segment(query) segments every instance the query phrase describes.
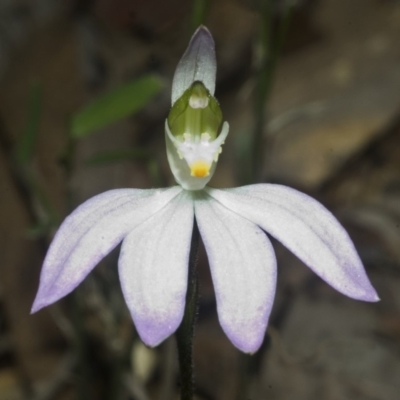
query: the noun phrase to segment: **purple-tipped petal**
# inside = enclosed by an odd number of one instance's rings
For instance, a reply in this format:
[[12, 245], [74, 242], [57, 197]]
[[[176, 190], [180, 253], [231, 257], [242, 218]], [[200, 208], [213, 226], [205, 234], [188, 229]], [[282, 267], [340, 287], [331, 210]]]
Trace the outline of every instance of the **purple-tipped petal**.
[[68, 216], [60, 227], [51, 244], [45, 259], [40, 278], [39, 289], [32, 308], [33, 313], [67, 295], [81, 282], [100, 260], [106, 256], [133, 228], [149, 218], [163, 207], [182, 191], [179, 186], [167, 189], [154, 190], [122, 189], [112, 190], [93, 197], [84, 203]]
[[348, 234], [333, 215], [317, 201], [307, 195], [285, 186], [268, 184], [260, 184], [225, 190], [207, 189], [209, 194], [228, 208], [253, 222], [269, 233], [282, 243], [323, 279], [335, 289], [348, 296], [356, 299], [373, 302], [379, 299], [366, 274], [361, 261]]
[[193, 35], [187, 49], [178, 64], [174, 75], [172, 89], [172, 104], [181, 97], [186, 90], [196, 81], [201, 81], [212, 95], [215, 93], [216, 67], [215, 45], [211, 34], [206, 27], [200, 26]]
[[254, 224], [233, 212], [205, 194], [201, 194], [195, 202], [195, 213], [202, 239], [206, 248], [216, 295], [219, 320], [224, 331], [235, 346], [246, 353], [254, 353], [261, 346], [265, 333], [275, 294], [276, 280], [276, 260], [272, 246], [266, 234]]
[[188, 193], [183, 192], [152, 217], [132, 231], [123, 242], [119, 262], [119, 273], [123, 293], [138, 332], [143, 342], [150, 346], [155, 346], [173, 333], [178, 328], [183, 316], [187, 286], [188, 263], [194, 219], [193, 202]]

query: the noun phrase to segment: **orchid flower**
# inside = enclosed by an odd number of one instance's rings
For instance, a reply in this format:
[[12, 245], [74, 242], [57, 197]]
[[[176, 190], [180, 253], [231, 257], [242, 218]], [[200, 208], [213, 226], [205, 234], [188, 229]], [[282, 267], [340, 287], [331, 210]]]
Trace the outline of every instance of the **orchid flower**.
[[86, 201], [67, 217], [56, 234], [45, 259], [40, 279], [40, 286], [32, 308], [32, 313], [57, 301], [75, 289], [99, 262], [122, 241], [122, 246], [118, 263], [120, 280], [124, 297], [139, 335], [145, 344], [154, 347], [176, 331], [183, 317], [188, 280], [188, 262], [195, 217], [208, 256], [216, 297], [219, 320], [224, 331], [233, 344], [244, 352], [253, 353], [259, 348], [263, 340], [274, 299], [277, 275], [275, 253], [266, 232], [278, 240], [332, 287], [351, 298], [372, 302], [380, 300], [366, 275], [364, 268], [349, 236], [333, 215], [316, 200], [291, 188], [275, 184], [259, 184], [229, 189], [216, 189], [206, 186], [213, 174], [229, 129], [227, 122], [222, 123], [222, 113], [214, 96], [216, 76], [216, 62], [213, 37], [205, 27], [200, 27], [195, 33], [175, 72], [172, 90], [172, 108], [165, 124], [165, 132], [168, 160], [178, 186], [162, 189], [120, 189], [107, 191]]

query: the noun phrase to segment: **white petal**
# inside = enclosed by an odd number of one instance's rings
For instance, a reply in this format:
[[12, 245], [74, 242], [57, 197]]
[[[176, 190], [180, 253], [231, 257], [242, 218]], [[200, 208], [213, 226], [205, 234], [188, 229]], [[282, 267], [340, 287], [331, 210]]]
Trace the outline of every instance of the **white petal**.
[[32, 308], [33, 313], [67, 295], [81, 282], [100, 260], [105, 256], [135, 227], [150, 217], [164, 206], [182, 191], [181, 187], [168, 188], [170, 189], [152, 190], [122, 189], [109, 191], [91, 198], [69, 215], [62, 224], [55, 236], [46, 256], [41, 274], [39, 290]]
[[195, 213], [200, 232], [208, 255], [217, 302], [218, 315], [222, 328], [234, 345], [244, 352], [252, 353], [256, 351], [262, 343], [274, 299], [276, 283], [276, 260], [272, 246], [266, 234], [254, 224], [242, 217], [231, 211], [204, 193], [198, 193], [198, 198], [195, 202]]
[[255, 223], [277, 239], [288, 248], [317, 274], [338, 291], [350, 297], [366, 301], [375, 301], [379, 299], [366, 274], [361, 261], [348, 234], [333, 215], [317, 201], [307, 195], [285, 186], [269, 184], [261, 184], [226, 190], [207, 189], [208, 193], [214, 198], [230, 209]]
[[158, 344], [174, 332], [180, 324], [183, 316], [187, 286], [188, 263], [193, 225], [193, 201], [188, 193], [182, 192], [164, 208], [152, 217], [132, 231], [123, 242], [119, 262], [119, 272], [123, 293], [138, 332], [143, 342], [150, 346], [154, 346]]
[[[173, 141], [174, 139], [168, 126], [167, 120], [165, 123], [165, 136], [167, 152], [167, 156], [170, 167], [174, 177], [177, 183], [187, 190], [200, 190], [204, 188], [213, 176], [216, 168], [217, 162], [213, 161], [208, 176], [201, 178], [191, 176], [191, 171], [187, 162], [184, 158], [179, 156], [176, 145]], [[225, 139], [229, 130], [229, 125], [225, 121], [220, 137], [223, 133]], [[218, 138], [215, 140], [219, 140], [219, 136]]]
[[216, 71], [216, 65], [215, 46], [214, 41], [210, 33], [206, 27], [200, 26], [193, 35], [188, 47], [178, 64], [174, 75], [172, 89], [172, 106], [178, 98], [179, 99], [188, 88], [196, 81], [201, 81], [213, 96], [215, 91]]

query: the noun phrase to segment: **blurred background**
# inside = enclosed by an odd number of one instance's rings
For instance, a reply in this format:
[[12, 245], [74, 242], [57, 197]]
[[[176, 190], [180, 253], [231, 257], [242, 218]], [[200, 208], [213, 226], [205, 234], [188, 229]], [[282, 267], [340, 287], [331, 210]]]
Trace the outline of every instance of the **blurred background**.
[[200, 254], [199, 268], [201, 300], [194, 344], [197, 399], [220, 400], [398, 400], [400, 391], [400, 159], [400, 2], [395, 0], [303, 0], [298, 2], [242, 0], [187, 1], [171, 0], [0, 0], [0, 400], [104, 399], [135, 400], [179, 398], [179, 377], [174, 337], [154, 349], [147, 349], [139, 340], [123, 300], [116, 270], [118, 249], [108, 256], [72, 295], [34, 315], [29, 315], [46, 249], [60, 221], [81, 202], [98, 193], [120, 187], [150, 188], [175, 184], [166, 161], [163, 126], [170, 107], [171, 84], [175, 67], [196, 27], [203, 21], [215, 36], [218, 65], [216, 96], [231, 130], [211, 186], [230, 187], [257, 181], [286, 184], [312, 195], [332, 210], [350, 233], [382, 302], [372, 304], [358, 302], [335, 292], [278, 243], [274, 242], [279, 264], [277, 295], [271, 321], [262, 349], [253, 357], [241, 355], [226, 338], [218, 324], [213, 290], [204, 249]]

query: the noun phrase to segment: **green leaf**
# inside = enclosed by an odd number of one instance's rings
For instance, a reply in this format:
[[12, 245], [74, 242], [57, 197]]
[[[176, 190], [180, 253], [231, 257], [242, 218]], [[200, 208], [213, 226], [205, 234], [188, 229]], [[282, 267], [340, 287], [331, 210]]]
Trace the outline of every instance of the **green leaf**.
[[36, 83], [31, 86], [29, 99], [28, 112], [28, 118], [26, 126], [20, 140], [17, 145], [16, 150], [16, 160], [19, 165], [25, 164], [32, 160], [39, 131], [40, 118], [42, 113], [43, 97], [42, 85]]
[[159, 93], [163, 86], [162, 81], [155, 76], [149, 75], [131, 82], [117, 89], [95, 101], [83, 110], [73, 116], [71, 127], [71, 135], [76, 138], [84, 137], [96, 130], [100, 129], [138, 111], [148, 104], [155, 95]]
[[117, 150], [98, 154], [88, 159], [85, 164], [89, 166], [97, 166], [109, 163], [114, 162], [129, 160], [147, 160], [151, 158], [150, 152], [140, 149], [134, 149], [130, 150]]

